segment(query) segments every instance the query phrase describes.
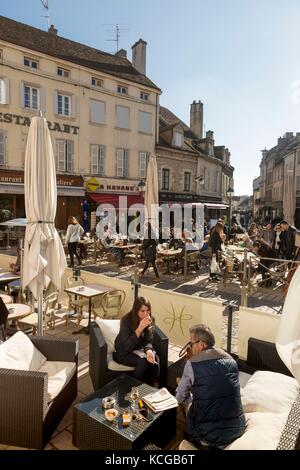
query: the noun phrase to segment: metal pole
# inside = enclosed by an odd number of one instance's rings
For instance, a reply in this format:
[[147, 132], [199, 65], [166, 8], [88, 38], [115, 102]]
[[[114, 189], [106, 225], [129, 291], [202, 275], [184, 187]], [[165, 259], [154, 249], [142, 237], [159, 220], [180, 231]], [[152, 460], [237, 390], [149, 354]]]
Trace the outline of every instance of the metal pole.
[[43, 336], [43, 315], [43, 295], [42, 291], [39, 295], [38, 300], [38, 326], [37, 333], [38, 331], [38, 336]]
[[22, 303], [23, 293], [22, 283], [23, 265], [23, 243], [24, 241], [21, 237], [19, 240], [20, 262], [20, 275], [21, 279], [20, 292], [20, 297]]
[[185, 245], [184, 261], [184, 278], [188, 277], [187, 276], [187, 250]]
[[243, 271], [243, 277], [241, 293], [241, 306], [247, 307], [248, 305], [248, 297], [247, 278], [247, 254], [248, 250], [246, 248], [244, 251]]
[[233, 311], [233, 306], [230, 302], [227, 307], [228, 316], [227, 331], [227, 351], [230, 355], [231, 351], [232, 333], [232, 329]]

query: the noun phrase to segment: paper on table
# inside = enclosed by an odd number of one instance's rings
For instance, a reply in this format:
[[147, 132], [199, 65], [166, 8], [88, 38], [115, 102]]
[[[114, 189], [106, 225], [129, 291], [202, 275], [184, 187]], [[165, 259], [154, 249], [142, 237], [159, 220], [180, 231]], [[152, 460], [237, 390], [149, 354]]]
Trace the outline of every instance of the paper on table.
[[159, 391], [147, 395], [142, 398], [145, 402], [153, 411], [158, 413], [158, 412], [173, 408], [178, 406], [178, 403], [175, 397], [170, 394], [166, 388], [165, 388], [158, 390]]

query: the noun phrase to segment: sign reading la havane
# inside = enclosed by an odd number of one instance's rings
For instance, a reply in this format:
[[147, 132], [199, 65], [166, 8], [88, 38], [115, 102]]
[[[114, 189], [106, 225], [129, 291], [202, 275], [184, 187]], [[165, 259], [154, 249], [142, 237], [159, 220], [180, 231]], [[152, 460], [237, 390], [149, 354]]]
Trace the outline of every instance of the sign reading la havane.
[[[10, 124], [14, 124], [24, 126], [30, 126], [31, 121], [30, 117], [26, 116], [22, 116], [8, 113], [0, 113], [0, 122]], [[51, 131], [70, 134], [77, 135], [79, 131], [80, 127], [67, 124], [47, 121], [49, 130]]]

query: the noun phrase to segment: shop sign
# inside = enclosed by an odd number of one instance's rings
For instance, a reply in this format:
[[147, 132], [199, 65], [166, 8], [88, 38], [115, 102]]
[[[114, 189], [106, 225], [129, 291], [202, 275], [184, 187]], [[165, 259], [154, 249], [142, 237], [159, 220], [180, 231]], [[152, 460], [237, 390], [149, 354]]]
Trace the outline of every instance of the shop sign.
[[[56, 175], [57, 181], [57, 185], [61, 187], [83, 187], [83, 180], [81, 176], [73, 175], [74, 176], [66, 175]], [[11, 171], [0, 171], [0, 183], [17, 184], [24, 184], [24, 173], [16, 171], [17, 172]]]
[[86, 188], [90, 191], [93, 192], [97, 191], [99, 189], [100, 185], [97, 179], [95, 178], [89, 178], [85, 183]]
[[114, 193], [112, 192], [118, 193], [122, 192], [127, 193], [138, 193], [137, 184], [138, 183], [130, 181], [122, 180], [108, 180], [92, 177], [94, 178], [85, 178], [85, 182], [84, 184], [87, 190], [94, 192], [98, 191], [101, 192], [109, 192]]
[[[30, 126], [31, 122], [31, 118], [27, 116], [24, 116], [7, 113], [0, 113], [0, 122], [10, 124], [14, 124], [24, 126]], [[69, 134], [78, 135], [78, 133], [80, 128], [78, 126], [74, 126], [69, 124], [47, 121], [49, 130], [52, 131]]]

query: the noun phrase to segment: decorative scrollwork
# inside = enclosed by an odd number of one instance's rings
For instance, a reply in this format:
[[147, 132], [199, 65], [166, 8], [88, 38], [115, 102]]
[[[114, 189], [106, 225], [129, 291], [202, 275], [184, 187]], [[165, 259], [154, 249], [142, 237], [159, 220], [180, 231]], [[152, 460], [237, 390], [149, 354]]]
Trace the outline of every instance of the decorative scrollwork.
[[163, 322], [167, 324], [171, 324], [170, 330], [168, 331], [172, 331], [176, 322], [179, 322], [179, 326], [181, 330], [183, 336], [185, 335], [183, 329], [183, 322], [191, 320], [193, 318], [191, 314], [185, 313], [184, 313], [186, 306], [183, 306], [178, 315], [177, 314], [175, 309], [172, 303], [171, 304], [171, 312], [169, 311], [166, 312], [171, 316], [164, 318]]

